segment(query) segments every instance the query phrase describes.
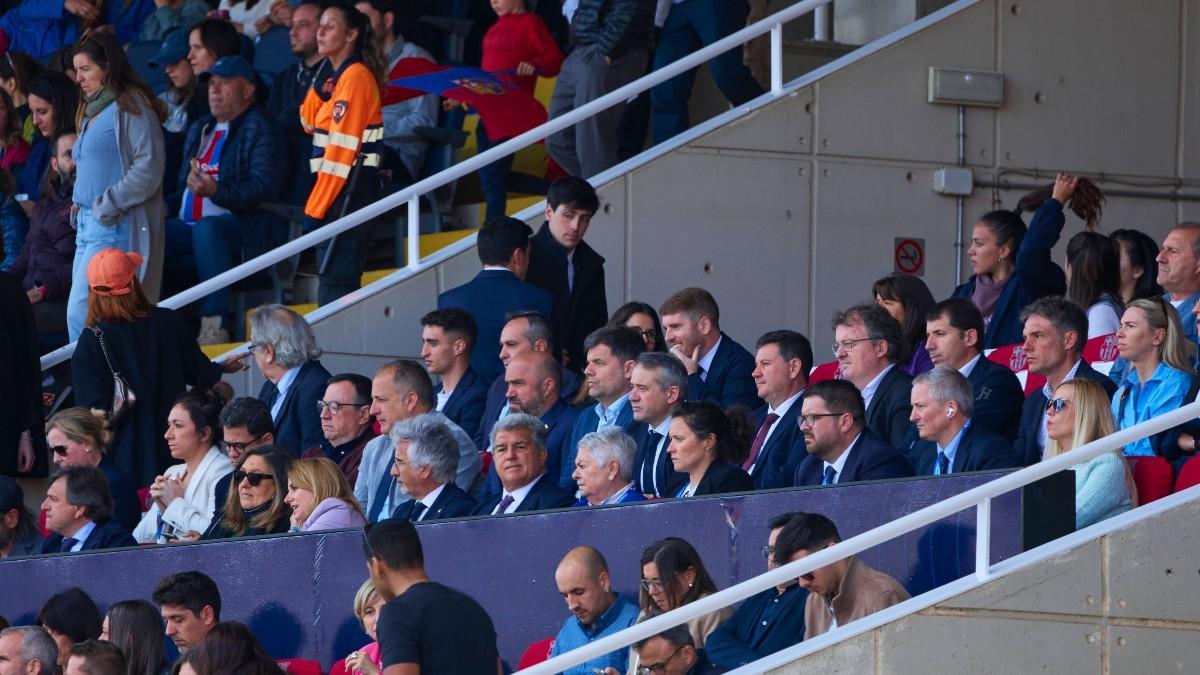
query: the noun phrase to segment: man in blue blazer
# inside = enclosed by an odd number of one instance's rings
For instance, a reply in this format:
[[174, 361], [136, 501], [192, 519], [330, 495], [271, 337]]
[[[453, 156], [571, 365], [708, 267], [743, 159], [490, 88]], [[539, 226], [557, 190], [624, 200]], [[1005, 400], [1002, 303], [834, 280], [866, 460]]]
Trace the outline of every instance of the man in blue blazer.
[[1045, 408], [1055, 389], [1063, 382], [1077, 378], [1089, 379], [1101, 385], [1111, 398], [1116, 390], [1115, 382], [1093, 369], [1081, 359], [1088, 332], [1087, 313], [1072, 301], [1058, 295], [1038, 300], [1026, 307], [1022, 315], [1024, 323], [1024, 347], [1030, 372], [1042, 375], [1047, 383], [1039, 390], [1030, 393], [1024, 403], [1014, 450], [1021, 464], [1028, 466], [1041, 460], [1046, 440], [1045, 427]]
[[1003, 469], [1017, 467], [1019, 463], [1009, 443], [999, 435], [977, 427], [972, 423], [973, 397], [970, 383], [958, 370], [942, 366], [915, 377], [911, 395], [912, 407], [911, 418], [921, 439], [914, 444], [909, 454], [918, 475], [945, 475], [964, 472]]
[[972, 423], [976, 428], [999, 434], [1011, 443], [1016, 439], [1024, 396], [1020, 382], [1011, 369], [989, 360], [982, 353], [982, 337], [984, 333], [984, 319], [975, 304], [965, 299], [949, 299], [936, 304], [927, 314], [927, 334], [926, 347], [935, 366], [951, 367], [966, 375], [974, 393]]
[[41, 508], [46, 512], [46, 528], [52, 533], [43, 543], [41, 553], [69, 552], [113, 548], [138, 545], [130, 533], [112, 520], [113, 502], [103, 471], [91, 466], [75, 466], [64, 469], [53, 479]]
[[865, 427], [865, 410], [861, 395], [854, 385], [844, 380], [827, 380], [811, 386], [805, 391], [798, 420], [808, 454], [796, 469], [793, 484], [797, 486], [830, 485], [862, 481], [902, 478], [913, 476], [912, 468], [901, 454], [886, 441]]
[[460, 308], [436, 309], [422, 317], [422, 343], [421, 356], [430, 374], [438, 376], [440, 381], [436, 394], [437, 400], [436, 409], [473, 437], [478, 430], [486, 402], [487, 386], [470, 366], [470, 354], [477, 335], [477, 326], [470, 314]]
[[396, 440], [391, 475], [410, 498], [396, 507], [391, 517], [416, 522], [468, 516], [477, 503], [455, 484], [459, 454], [458, 443], [448, 427], [427, 416], [419, 416], [398, 423], [393, 427], [392, 436]]
[[897, 366], [902, 357], [903, 333], [900, 324], [881, 307], [873, 303], [854, 306], [844, 312], [836, 313], [833, 320], [835, 335], [834, 353], [839, 362], [843, 377], [858, 387], [866, 407], [865, 426], [894, 447], [902, 447], [910, 430], [909, 415], [909, 392], [911, 388], [911, 377]]
[[642, 494], [648, 497], [673, 497], [680, 486], [688, 481], [687, 475], [676, 471], [669, 455], [670, 439], [668, 435], [673, 410], [684, 398], [688, 385], [688, 376], [682, 364], [673, 356], [659, 352], [645, 352], [638, 356], [631, 377], [630, 405], [636, 425], [635, 430], [643, 435], [637, 439], [637, 449], [631, 475]]
[[500, 493], [478, 503], [471, 515], [494, 515], [569, 507], [575, 503], [574, 495], [558, 487], [553, 477], [545, 472], [547, 451], [545, 445], [545, 425], [540, 419], [524, 413], [513, 413], [500, 420], [494, 429], [493, 456], [502, 488]]
[[320, 443], [324, 438], [317, 402], [321, 400], [331, 375], [317, 359], [322, 355], [311, 328], [305, 319], [292, 310], [280, 305], [266, 305], [253, 310], [250, 321], [254, 340], [250, 347], [256, 364], [266, 379], [257, 396], [270, 409], [275, 428], [275, 442], [298, 457], [307, 449]]
[[753, 376], [758, 396], [767, 403], [754, 412], [754, 421], [757, 431], [742, 468], [749, 473], [757, 490], [791, 486], [797, 466], [808, 455], [798, 421], [807, 380], [814, 358], [810, 342], [802, 334], [788, 330], [778, 330], [765, 333], [757, 342]]
[[438, 299], [438, 310], [453, 307], [464, 309], [475, 319], [478, 330], [477, 339], [472, 348], [470, 363], [481, 378], [489, 384], [504, 372], [496, 351], [501, 331], [509, 314], [524, 310], [534, 310], [553, 320], [552, 299], [549, 293], [523, 282], [529, 265], [531, 228], [522, 221], [506, 217], [494, 219], [481, 228], [477, 236], [477, 253], [484, 268], [471, 282], [442, 293]]
[[746, 349], [721, 332], [719, 325], [719, 308], [713, 296], [705, 289], [692, 287], [677, 292], [668, 298], [659, 309], [666, 341], [670, 346], [670, 352], [681, 361], [690, 376], [686, 401], [705, 401], [726, 409], [735, 404], [742, 404], [753, 410], [761, 406], [752, 374], [754, 367], [754, 358]]

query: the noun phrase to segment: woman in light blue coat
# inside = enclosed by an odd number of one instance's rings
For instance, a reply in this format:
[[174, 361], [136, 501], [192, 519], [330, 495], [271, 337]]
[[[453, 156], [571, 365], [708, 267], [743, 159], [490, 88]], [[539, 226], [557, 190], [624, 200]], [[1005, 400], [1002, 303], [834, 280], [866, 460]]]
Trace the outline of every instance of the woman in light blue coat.
[[321, 457], [298, 460], [292, 464], [288, 474], [288, 491], [285, 502], [292, 507], [292, 532], [300, 532], [354, 528], [362, 528], [366, 523], [365, 516], [340, 468], [331, 459]]

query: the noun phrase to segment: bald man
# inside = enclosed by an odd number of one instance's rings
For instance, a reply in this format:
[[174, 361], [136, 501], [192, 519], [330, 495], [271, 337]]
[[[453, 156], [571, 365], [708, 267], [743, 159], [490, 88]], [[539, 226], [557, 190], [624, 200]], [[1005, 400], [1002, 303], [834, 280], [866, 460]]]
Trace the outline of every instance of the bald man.
[[[560, 395], [563, 370], [560, 364], [548, 351], [529, 351], [512, 356], [508, 361], [505, 371], [504, 380], [507, 386], [506, 398], [511, 412], [522, 412], [540, 418], [547, 426], [546, 442], [547, 452], [546, 472], [554, 477], [560, 474], [562, 463], [579, 411], [569, 405]], [[500, 492], [501, 486], [493, 464], [489, 471], [479, 499], [484, 500]]]
[[[557, 588], [573, 615], [567, 619], [557, 636], [551, 654], [552, 658], [624, 629], [636, 622], [639, 609], [612, 591], [607, 563], [601, 553], [592, 547], [581, 546], [570, 550], [561, 561], [555, 573]], [[620, 649], [563, 671], [565, 675], [590, 675], [611, 668], [620, 674], [628, 671], [628, 649]]]

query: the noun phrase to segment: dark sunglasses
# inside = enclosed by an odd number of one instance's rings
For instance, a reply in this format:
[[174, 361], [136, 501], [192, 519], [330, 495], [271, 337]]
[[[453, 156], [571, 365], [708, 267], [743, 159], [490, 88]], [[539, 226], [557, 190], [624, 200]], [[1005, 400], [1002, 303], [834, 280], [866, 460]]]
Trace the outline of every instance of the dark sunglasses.
[[1059, 398], [1047, 402], [1046, 406], [1046, 410], [1048, 413], [1059, 414], [1072, 401], [1065, 399]]
[[813, 581], [815, 577], [814, 573], [810, 572], [810, 573], [803, 574], [798, 577], [801, 579], [803, 579], [809, 582]]
[[50, 450], [56, 455], [63, 457], [67, 456], [67, 450], [66, 446], [60, 445], [50, 446]]
[[263, 480], [273, 480], [274, 477], [270, 474], [259, 473], [255, 472], [246, 472], [239, 469], [234, 471], [233, 475], [234, 479], [234, 485], [239, 484], [244, 480], [248, 480], [251, 487], [258, 487]]

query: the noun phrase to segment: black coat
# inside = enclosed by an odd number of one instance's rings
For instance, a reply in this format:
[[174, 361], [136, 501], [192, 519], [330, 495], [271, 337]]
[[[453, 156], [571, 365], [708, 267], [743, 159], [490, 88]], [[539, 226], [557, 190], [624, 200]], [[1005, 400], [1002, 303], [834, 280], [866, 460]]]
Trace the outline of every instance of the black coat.
[[500, 334], [509, 314], [520, 310], [532, 310], [540, 312], [553, 322], [552, 299], [548, 293], [518, 279], [512, 271], [505, 269], [481, 270], [472, 281], [444, 292], [438, 296], [437, 308], [442, 309], [454, 307], [460, 308], [471, 314], [477, 325], [477, 338], [472, 350], [471, 365], [482, 379], [489, 383], [503, 375], [504, 369], [498, 355]]
[[764, 404], [757, 396], [757, 389], [752, 376], [755, 367], [754, 358], [746, 349], [722, 332], [721, 339], [705, 377], [701, 378], [699, 372], [690, 375], [685, 399], [689, 401], [707, 401], [725, 410], [736, 404], [742, 404], [753, 410], [758, 408]]
[[0, 338], [0, 408], [0, 474], [16, 475], [18, 442], [22, 433], [29, 430], [34, 443], [35, 455], [34, 475], [45, 475], [47, 464], [44, 448], [43, 409], [41, 398], [41, 374], [37, 337], [32, 307], [19, 280], [9, 273], [0, 272]]
[[[693, 492], [692, 497], [738, 492], [746, 492], [754, 490], [754, 485], [749, 475], [738, 466], [724, 462], [716, 459], [707, 469]], [[680, 474], [683, 478], [683, 482], [675, 484], [673, 492], [667, 496], [674, 496], [686, 484], [687, 478], [686, 474]]]
[[[318, 361], [308, 361], [302, 365], [296, 378], [289, 387], [275, 423], [275, 442], [299, 457], [304, 450], [315, 445], [319, 445], [324, 438], [316, 402], [322, 400], [330, 374]], [[257, 398], [270, 408], [279, 389], [268, 380], [261, 388]]]
[[487, 400], [488, 386], [472, 368], [468, 368], [450, 396], [441, 412], [470, 436], [474, 438], [478, 430]]
[[973, 406], [972, 423], [982, 429], [1001, 435], [1011, 443], [1016, 439], [1024, 400], [1024, 393], [1019, 380], [1011, 370], [1003, 365], [991, 361], [983, 355], [971, 371], [968, 380], [972, 386], [973, 394]]
[[[557, 486], [553, 476], [544, 473], [537, 481], [515, 510], [508, 511], [510, 513], [525, 512], [568, 507], [572, 506], [576, 501], [573, 495]], [[491, 515], [502, 499], [503, 492], [479, 502], [476, 506], [471, 515]]]
[[[840, 474], [837, 478], [837, 484], [863, 481], [893, 479], [911, 477], [915, 474], [906, 457], [881, 438], [869, 430], [863, 429], [856, 442], [847, 450], [849, 454]], [[795, 473], [794, 486], [812, 486], [821, 485], [824, 475], [824, 460], [814, 455], [809, 455], [799, 465]]]
[[[291, 525], [289, 515], [282, 515], [265, 527], [249, 527], [239, 536], [228, 527], [224, 521], [223, 506], [218, 506], [217, 510], [211, 523], [201, 537], [203, 541], [255, 536], [269, 534], [279, 534], [289, 532]], [[273, 502], [268, 502], [258, 507], [244, 512], [246, 521], [250, 521], [260, 514], [271, 508]]]
[[[168, 415], [176, 400], [190, 386], [210, 387], [220, 380], [223, 366], [209, 360], [200, 349], [193, 334], [186, 328], [181, 317], [173, 310], [155, 307], [147, 316], [132, 322], [103, 322], [99, 324], [116, 367], [127, 379], [138, 400], [130, 414], [118, 426], [108, 452], [114, 463], [138, 486], [147, 486], [170, 465], [178, 463], [171, 457], [164, 436]], [[112, 378], [97, 337], [86, 328], [79, 338], [72, 362], [72, 374], [76, 405], [110, 410], [113, 391]]]
[[866, 411], [866, 427], [885, 440], [893, 447], [903, 447], [912, 425], [909, 419], [911, 412], [911, 400], [912, 378], [898, 366], [894, 366], [882, 379]]
[[551, 234], [548, 223], [543, 223], [542, 227], [531, 240], [531, 257], [525, 282], [546, 291], [552, 296], [554, 320], [554, 333], [559, 351], [565, 350], [568, 357], [567, 366], [573, 370], [581, 371], [586, 360], [583, 348], [584, 341], [591, 332], [606, 325], [608, 317], [604, 270], [604, 259], [585, 242], [580, 242], [571, 256], [575, 271], [573, 288], [568, 285], [567, 251]]
[[[452, 482], [444, 485], [442, 490], [433, 504], [425, 513], [423, 518], [420, 522], [443, 519], [463, 517], [471, 514], [478, 503], [472, 499]], [[410, 499], [396, 507], [392, 514], [393, 519], [409, 520], [412, 516], [413, 510], [418, 500]]]
[[[1020, 463], [1011, 446], [1005, 439], [997, 434], [980, 429], [973, 425], [963, 433], [955, 453], [951, 473], [1004, 469], [1018, 467]], [[910, 453], [916, 474], [922, 476], [933, 475], [937, 456], [937, 447], [935, 442], [921, 439], [913, 447]]]
[[[1019, 430], [1013, 448], [1018, 460], [1026, 467], [1041, 460], [1043, 449], [1039, 442], [1040, 430], [1047, 402], [1043, 390], [1039, 388], [1028, 395], [1024, 402], [1021, 414]], [[1085, 362], [1081, 362], [1075, 373], [1075, 378], [1087, 379], [1101, 385], [1111, 399], [1117, 388], [1115, 383], [1108, 377], [1094, 370]]]
[[[86, 551], [126, 547], [137, 547], [137, 543], [130, 533], [114, 521], [109, 520], [97, 524], [82, 546], [81, 551]], [[53, 534], [43, 541], [41, 553], [59, 553], [63, 540], [62, 535]]]
[[[803, 434], [800, 430], [798, 420], [802, 407], [803, 395], [801, 395], [776, 422], [770, 436], [759, 451], [759, 455], [751, 469], [750, 474], [756, 489], [765, 489], [791, 486], [796, 470], [808, 455]], [[764, 405], [753, 413], [756, 433], [762, 427], [768, 413], [768, 407]]]

